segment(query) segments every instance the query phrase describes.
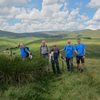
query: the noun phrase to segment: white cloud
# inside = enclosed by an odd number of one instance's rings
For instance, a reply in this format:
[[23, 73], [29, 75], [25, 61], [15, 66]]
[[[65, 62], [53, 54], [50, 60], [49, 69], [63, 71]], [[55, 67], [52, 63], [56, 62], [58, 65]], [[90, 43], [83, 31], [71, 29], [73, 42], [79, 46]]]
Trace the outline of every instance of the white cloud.
[[93, 18], [86, 22], [87, 26], [87, 28], [95, 30], [98, 29], [100, 29], [100, 1], [98, 0], [90, 0], [89, 4], [87, 5], [92, 8], [97, 8], [97, 10], [94, 15]]
[[100, 6], [100, 0], [90, 0], [89, 4], [88, 5], [89, 7], [94, 8], [99, 8]]
[[84, 20], [82, 21], [86, 21], [90, 18], [88, 16], [84, 15], [80, 15], [80, 17]]
[[87, 29], [92, 29], [93, 30], [100, 29], [100, 23], [99, 23], [96, 21], [91, 20], [87, 22], [88, 24]]
[[100, 7], [96, 12], [93, 18], [93, 20], [100, 21]]
[[4, 7], [5, 5], [5, 7], [10, 6], [8, 7], [13, 6], [19, 5], [26, 4], [27, 4], [27, 2], [31, 1], [29, 0], [0, 0], [0, 7]]
[[[35, 8], [31, 9], [22, 7], [14, 7], [16, 6], [6, 7], [0, 8], [0, 29], [6, 30], [8, 31], [21, 32], [25, 32], [40, 31], [59, 30], [75, 30], [86, 29], [88, 25], [88, 28], [92, 28], [93, 30], [93, 26], [96, 29], [100, 27], [96, 26], [99, 25], [97, 21], [100, 17], [100, 11], [98, 10], [95, 15], [94, 14], [93, 20], [89, 20], [88, 16], [84, 15], [85, 14], [80, 14], [80, 9], [78, 8], [74, 9], [70, 11], [69, 11], [67, 7], [67, 3], [66, 0], [43, 0], [42, 7], [41, 11]], [[20, 20], [20, 22], [12, 23], [14, 24], [9, 24], [9, 21], [7, 20]], [[25, 3], [29, 0], [23, 0], [19, 2]], [[6, 0], [1, 0], [4, 1]], [[11, 1], [13, 0], [8, 0]], [[93, 24], [94, 24], [95, 25], [91, 25]]]
[[64, 3], [68, 0], [43, 0], [43, 6], [46, 5], [58, 4], [59, 2], [59, 4]]
[[92, 19], [87, 22], [88, 26], [88, 28], [96, 30], [94, 29], [100, 29], [100, 8], [99, 8], [94, 15]]

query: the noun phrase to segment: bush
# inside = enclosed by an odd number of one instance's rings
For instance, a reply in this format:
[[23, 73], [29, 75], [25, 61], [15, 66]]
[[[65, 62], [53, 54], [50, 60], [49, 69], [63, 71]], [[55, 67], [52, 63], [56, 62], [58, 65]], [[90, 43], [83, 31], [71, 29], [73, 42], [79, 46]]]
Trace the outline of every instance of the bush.
[[45, 71], [45, 68], [47, 65], [48, 64], [46, 59], [42, 59], [44, 58], [37, 56], [39, 57], [33, 56], [35, 57], [31, 60], [28, 59], [24, 61], [22, 60], [18, 57], [13, 57], [1, 55], [0, 58], [0, 83], [8, 83], [6, 84], [13, 83], [19, 83], [23, 82], [23, 83], [27, 82], [32, 81], [35, 79], [39, 78]]

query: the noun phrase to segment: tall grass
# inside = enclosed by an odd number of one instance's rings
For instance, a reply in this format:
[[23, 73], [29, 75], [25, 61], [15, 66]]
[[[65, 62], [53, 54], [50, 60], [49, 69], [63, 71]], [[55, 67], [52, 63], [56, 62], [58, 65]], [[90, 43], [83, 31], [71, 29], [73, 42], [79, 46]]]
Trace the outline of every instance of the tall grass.
[[[86, 49], [87, 53], [86, 51], [85, 71], [82, 73], [76, 71], [76, 70], [72, 73], [70, 73], [65, 70], [63, 71], [61, 70], [62, 74], [60, 76], [56, 75], [55, 75], [51, 72], [47, 74], [47, 72], [45, 75], [45, 70], [48, 64], [48, 62], [44, 59], [38, 56], [37, 50], [38, 50], [40, 43], [40, 41], [30, 45], [32, 52], [34, 48], [34, 54], [33, 59], [32, 61], [28, 60], [23, 61], [18, 57], [13, 58], [9, 58], [8, 56], [1, 55], [0, 58], [0, 100], [100, 100], [100, 55], [100, 40], [82, 40], [87, 44]], [[59, 47], [62, 48], [66, 45], [66, 41], [65, 40], [55, 41], [54, 40], [48, 43], [49, 47], [50, 46], [53, 44], [58, 44]], [[72, 43], [76, 44], [76, 40], [72, 40]], [[62, 65], [60, 63], [60, 68], [63, 68], [62, 67]], [[75, 61], [74, 62], [74, 66], [76, 66]], [[65, 68], [66, 70], [66, 65], [65, 64]]]
[[[48, 74], [42, 77], [37, 81], [35, 81], [32, 83], [22, 85], [18, 86], [12, 86], [3, 88], [0, 94], [1, 94], [1, 96], [0, 100], [99, 100], [100, 98], [100, 86], [99, 73], [99, 69], [100, 71], [99, 65], [95, 66], [94, 67], [93, 62], [95, 62], [99, 64], [99, 60], [89, 59], [87, 59], [87, 70], [85, 72], [81, 73], [75, 71], [72, 73], [68, 73], [67, 71], [63, 72], [60, 76], [54, 75], [51, 73]], [[90, 62], [92, 63], [88, 63], [88, 62], [92, 61]]]
[[34, 56], [35, 57], [31, 60], [27, 59], [24, 61], [18, 57], [13, 57], [15, 58], [11, 57], [2, 55], [0, 57], [0, 83], [8, 83], [6, 84], [13, 83], [20, 83], [21, 81], [25, 82], [30, 81], [30, 79], [32, 80], [36, 77], [42, 74], [43, 72], [44, 70], [45, 72], [45, 68], [47, 65], [47, 61], [41, 57], [37, 56], [38, 57]]

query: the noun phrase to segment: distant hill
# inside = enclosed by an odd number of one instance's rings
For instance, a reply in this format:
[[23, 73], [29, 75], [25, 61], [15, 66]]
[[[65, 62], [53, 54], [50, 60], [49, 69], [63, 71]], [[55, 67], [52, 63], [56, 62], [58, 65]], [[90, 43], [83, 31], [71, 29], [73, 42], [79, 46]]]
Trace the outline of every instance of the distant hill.
[[32, 37], [49, 37], [49, 35], [42, 32], [38, 32], [28, 33], [16, 33], [4, 31], [0, 30], [0, 37], [4, 37], [13, 38], [19, 38]]
[[98, 30], [89, 30], [80, 32], [80, 35], [82, 35], [82, 37], [87, 37], [96, 38], [100, 38], [100, 29]]
[[67, 34], [72, 32], [62, 31], [50, 31], [36, 32], [22, 33], [17, 33], [5, 31], [0, 30], [0, 37], [4, 37], [13, 38], [21, 38], [30, 37], [34, 37], [43, 38], [41, 37], [46, 38], [59, 38], [60, 36], [60, 38], [65, 36]]
[[96, 38], [99, 34], [100, 36], [100, 30], [95, 30], [95, 31], [87, 29], [87, 30], [73, 31], [72, 32], [68, 31], [48, 31], [38, 32], [24, 33], [16, 33], [5, 31], [0, 30], [0, 37], [16, 38], [20, 38], [31, 37], [35, 37], [42, 38], [40, 37], [46, 38], [50, 38], [48, 37], [52, 38], [50, 37], [54, 38], [56, 37], [57, 38], [62, 38], [68, 35], [71, 35], [69, 37], [76, 34], [80, 34], [84, 36], [89, 36], [93, 35], [94, 36], [95, 34]]

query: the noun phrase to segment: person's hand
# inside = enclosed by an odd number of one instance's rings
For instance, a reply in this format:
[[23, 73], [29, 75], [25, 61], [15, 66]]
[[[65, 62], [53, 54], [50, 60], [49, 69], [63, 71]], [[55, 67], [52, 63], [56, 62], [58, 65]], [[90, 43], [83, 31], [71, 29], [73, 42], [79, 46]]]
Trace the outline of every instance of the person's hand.
[[75, 50], [75, 54], [78, 55], [80, 54]]
[[31, 53], [31, 52], [28, 52], [30, 57]]

